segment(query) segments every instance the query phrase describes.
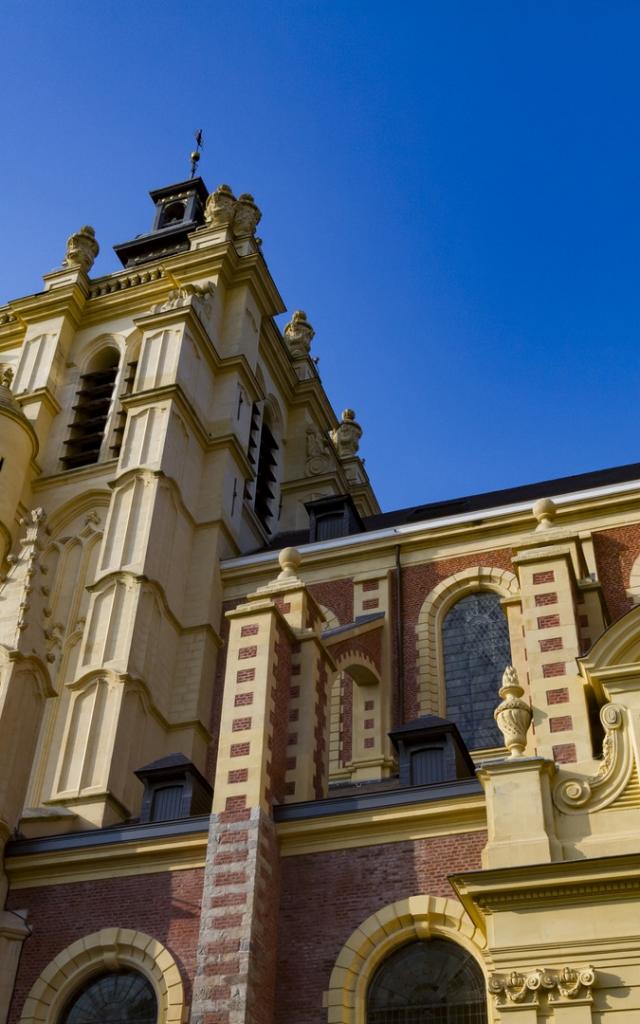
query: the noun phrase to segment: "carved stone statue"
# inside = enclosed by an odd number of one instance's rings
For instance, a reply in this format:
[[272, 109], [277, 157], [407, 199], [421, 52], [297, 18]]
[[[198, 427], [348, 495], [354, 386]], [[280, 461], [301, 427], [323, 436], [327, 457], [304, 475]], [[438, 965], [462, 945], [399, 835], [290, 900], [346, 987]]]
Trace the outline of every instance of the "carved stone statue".
[[208, 197], [205, 209], [205, 222], [212, 226], [224, 226], [230, 223], [233, 216], [233, 212], [236, 201], [235, 197], [229, 185], [225, 184], [221, 184]]
[[345, 409], [342, 414], [342, 421], [338, 427], [331, 432], [331, 437], [336, 448], [339, 458], [346, 458], [356, 455], [358, 451], [360, 439], [362, 435], [362, 429], [355, 419], [355, 412], [350, 409]]
[[13, 379], [14, 374], [13, 369], [9, 366], [5, 366], [0, 372], [0, 384], [6, 389], [10, 390]]
[[291, 320], [284, 329], [284, 339], [289, 352], [294, 359], [299, 359], [307, 357], [310, 353], [311, 343], [316, 333], [308, 320], [305, 312], [301, 310], [296, 310], [293, 314]]
[[234, 208], [233, 215], [232, 228], [234, 236], [238, 238], [253, 236], [257, 226], [261, 218], [261, 212], [255, 203], [252, 195], [245, 193], [239, 196]]
[[505, 668], [499, 693], [503, 699], [494, 712], [494, 717], [498, 726], [504, 737], [505, 746], [509, 749], [511, 757], [522, 757], [526, 746], [527, 732], [531, 723], [532, 713], [530, 706], [521, 699], [524, 693], [524, 689], [520, 686], [516, 670], [510, 665]]
[[86, 225], [68, 238], [65, 257], [63, 265], [69, 267], [79, 267], [88, 273], [92, 266], [99, 252], [99, 246], [95, 236], [95, 231], [93, 227]]

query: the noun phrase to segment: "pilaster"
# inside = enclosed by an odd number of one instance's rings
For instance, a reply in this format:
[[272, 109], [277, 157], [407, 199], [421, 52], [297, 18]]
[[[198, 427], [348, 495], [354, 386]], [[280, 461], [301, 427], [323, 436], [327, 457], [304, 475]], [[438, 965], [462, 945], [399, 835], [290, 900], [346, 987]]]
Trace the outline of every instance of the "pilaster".
[[575, 539], [555, 529], [539, 534], [519, 550], [513, 560], [519, 573], [527, 667], [532, 705], [534, 712], [535, 748], [538, 755], [563, 763], [589, 759], [592, 755], [587, 706], [581, 681], [577, 671], [576, 659], [583, 651], [578, 608], [583, 601], [581, 556]]
[[301, 800], [324, 794], [326, 783], [326, 686], [328, 659], [319, 640], [321, 613], [295, 572], [300, 559], [297, 553], [288, 548], [281, 555], [282, 573], [275, 583], [250, 596], [246, 603], [227, 613], [230, 625], [213, 808], [205, 870], [202, 919], [192, 1012], [194, 1024], [226, 1023], [266, 1024], [273, 1019], [279, 867], [272, 806], [290, 796]]

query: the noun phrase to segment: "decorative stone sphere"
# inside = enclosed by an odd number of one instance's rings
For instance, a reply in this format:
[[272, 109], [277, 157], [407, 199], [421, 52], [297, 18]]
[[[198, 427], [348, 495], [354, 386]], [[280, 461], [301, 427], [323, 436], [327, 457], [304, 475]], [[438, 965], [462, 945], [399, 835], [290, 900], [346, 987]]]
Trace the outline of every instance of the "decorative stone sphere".
[[285, 579], [295, 577], [302, 560], [300, 553], [295, 547], [287, 547], [280, 552], [278, 558], [282, 570], [279, 575], [278, 579]]
[[535, 502], [532, 509], [532, 513], [538, 521], [538, 525], [536, 529], [540, 530], [550, 528], [557, 512], [557, 508], [554, 502], [549, 498], [542, 498]]

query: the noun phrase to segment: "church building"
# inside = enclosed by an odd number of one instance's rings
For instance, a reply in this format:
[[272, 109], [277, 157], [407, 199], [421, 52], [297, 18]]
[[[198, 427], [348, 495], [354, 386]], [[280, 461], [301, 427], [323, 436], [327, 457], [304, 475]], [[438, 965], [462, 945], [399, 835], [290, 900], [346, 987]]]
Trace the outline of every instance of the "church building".
[[286, 311], [255, 234], [262, 214], [253, 197], [194, 178], [152, 191], [152, 229], [114, 247], [123, 269], [92, 278], [99, 243], [88, 225], [71, 235], [60, 267], [43, 275], [43, 290], [0, 306], [0, 1024], [638, 1024], [640, 1016], [640, 463], [382, 513], [359, 451], [364, 428], [350, 408], [336, 416], [317, 371], [310, 317], [295, 310], [282, 332], [274, 319]]

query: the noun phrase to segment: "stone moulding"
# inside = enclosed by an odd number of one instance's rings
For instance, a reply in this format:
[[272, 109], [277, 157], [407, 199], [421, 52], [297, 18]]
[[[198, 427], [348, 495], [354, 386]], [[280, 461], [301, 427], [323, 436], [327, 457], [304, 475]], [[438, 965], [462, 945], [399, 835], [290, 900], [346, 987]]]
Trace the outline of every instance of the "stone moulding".
[[588, 777], [572, 776], [563, 778], [554, 786], [553, 799], [557, 809], [566, 814], [574, 814], [595, 811], [611, 805], [621, 794], [629, 782], [633, 767], [633, 758], [626, 730], [626, 709], [610, 702], [601, 709], [600, 718], [605, 731], [602, 761], [595, 775]]
[[488, 983], [488, 991], [495, 997], [496, 1007], [502, 1007], [518, 1004], [538, 1006], [540, 992], [547, 992], [550, 1003], [559, 1003], [567, 1001], [593, 1001], [592, 989], [596, 981], [596, 970], [590, 965], [578, 968], [566, 966], [559, 970], [552, 970], [545, 968], [538, 968], [525, 974], [514, 970], [506, 974], [497, 973], [490, 976]]
[[142, 973], [153, 985], [158, 1005], [158, 1024], [181, 1024], [184, 1012], [184, 991], [179, 969], [171, 954], [161, 943], [150, 936], [132, 929], [107, 928], [78, 940], [59, 953], [42, 972], [32, 987], [25, 1002], [19, 1024], [43, 1024], [56, 1021], [67, 1000], [91, 975], [104, 969], [111, 970], [127, 966]]

